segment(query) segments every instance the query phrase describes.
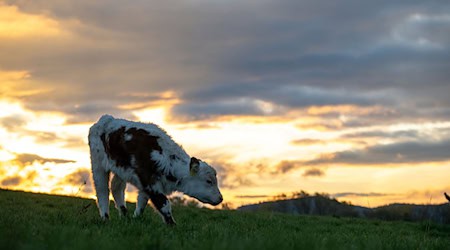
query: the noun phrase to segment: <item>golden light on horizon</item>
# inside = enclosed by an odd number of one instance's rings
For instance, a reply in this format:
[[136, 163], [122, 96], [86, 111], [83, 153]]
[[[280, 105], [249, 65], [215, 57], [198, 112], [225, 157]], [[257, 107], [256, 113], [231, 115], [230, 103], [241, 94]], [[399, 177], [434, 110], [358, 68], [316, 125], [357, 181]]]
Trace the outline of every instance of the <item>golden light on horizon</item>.
[[[311, 159], [316, 155], [352, 148], [352, 144], [344, 141], [339, 144], [338, 137], [334, 137], [338, 143], [333, 142], [333, 136], [325, 135], [321, 138], [320, 133], [311, 130], [299, 131], [296, 121], [288, 123], [257, 123], [241, 121], [215, 121], [211, 127], [185, 127], [170, 123], [167, 119], [167, 107], [156, 107], [135, 112], [136, 116], [145, 121], [154, 122], [163, 127], [192, 154], [208, 160], [213, 159], [221, 161], [225, 159], [228, 164], [234, 165], [234, 175], [249, 179], [254, 184], [236, 189], [223, 189], [224, 197], [233, 206], [242, 205], [249, 202], [262, 201], [278, 194], [302, 190], [317, 192], [337, 193], [353, 190], [356, 185], [360, 192], [370, 192], [374, 190], [390, 194], [391, 199], [424, 202], [430, 197], [411, 197], [406, 199], [399, 194], [422, 189], [435, 190], [447, 184], [446, 173], [450, 172], [450, 163], [418, 164], [412, 174], [409, 166], [377, 167], [328, 166], [325, 176], [318, 179], [313, 177], [303, 177], [304, 169], [300, 168], [283, 177], [272, 178], [276, 170], [274, 167], [280, 160]], [[26, 110], [17, 103], [1, 102], [3, 112], [0, 117], [9, 117], [7, 110], [13, 114], [27, 115], [29, 120], [17, 131], [10, 133], [0, 129], [1, 140], [10, 142], [0, 150], [3, 169], [3, 180], [14, 177], [29, 181], [12, 186], [1, 184], [5, 187], [12, 187], [24, 190], [60, 194], [79, 195], [92, 198], [92, 187], [89, 192], [79, 191], [85, 189], [82, 183], [65, 183], [63, 178], [80, 170], [89, 173], [90, 164], [87, 145], [75, 150], [62, 147], [65, 136], [78, 137], [86, 142], [86, 135], [90, 124], [65, 124], [65, 118], [57, 113], [33, 113]], [[14, 159], [16, 154], [29, 152], [47, 158], [67, 159], [75, 161], [61, 164], [33, 161], [22, 167]], [[343, 199], [350, 199], [354, 204], [365, 205], [368, 201], [372, 206], [383, 205], [388, 197], [356, 197], [348, 196]], [[47, 144], [37, 143], [33, 136], [40, 132], [55, 132], [62, 138]], [[292, 143], [293, 139], [303, 137], [331, 140], [326, 144], [299, 146]], [[447, 123], [422, 125], [429, 129], [449, 126]], [[267, 174], [258, 173], [257, 164], [264, 164], [264, 168], [271, 169]], [[392, 127], [393, 131], [417, 126], [406, 124]], [[237, 197], [243, 193], [262, 197], [245, 199]], [[137, 196], [133, 193], [127, 193], [127, 200], [132, 201]], [[420, 183], [425, 175], [430, 182]], [[397, 181], [404, 178], [410, 179], [408, 183]], [[435, 170], [429, 173], [430, 166]]]

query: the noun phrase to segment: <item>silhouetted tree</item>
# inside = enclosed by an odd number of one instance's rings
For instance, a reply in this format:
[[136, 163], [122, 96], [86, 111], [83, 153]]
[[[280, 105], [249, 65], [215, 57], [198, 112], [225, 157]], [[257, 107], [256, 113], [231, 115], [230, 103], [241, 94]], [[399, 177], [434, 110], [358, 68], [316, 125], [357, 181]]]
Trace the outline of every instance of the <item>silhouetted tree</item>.
[[292, 198], [303, 198], [311, 196], [306, 192], [307, 191], [302, 190], [301, 191], [292, 193]]
[[280, 193], [282, 194], [275, 195], [274, 198], [276, 200], [283, 200], [287, 198], [287, 195], [284, 193]]
[[221, 204], [221, 209], [224, 210], [231, 210], [231, 206], [230, 203], [226, 202], [225, 202]]

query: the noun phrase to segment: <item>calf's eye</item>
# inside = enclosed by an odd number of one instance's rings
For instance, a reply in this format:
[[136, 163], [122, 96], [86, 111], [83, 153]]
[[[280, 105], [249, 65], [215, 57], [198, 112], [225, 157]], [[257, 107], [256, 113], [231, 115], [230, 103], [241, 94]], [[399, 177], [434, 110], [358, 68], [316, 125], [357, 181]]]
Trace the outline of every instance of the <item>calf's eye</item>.
[[205, 181], [210, 185], [212, 185], [212, 181], [210, 180]]

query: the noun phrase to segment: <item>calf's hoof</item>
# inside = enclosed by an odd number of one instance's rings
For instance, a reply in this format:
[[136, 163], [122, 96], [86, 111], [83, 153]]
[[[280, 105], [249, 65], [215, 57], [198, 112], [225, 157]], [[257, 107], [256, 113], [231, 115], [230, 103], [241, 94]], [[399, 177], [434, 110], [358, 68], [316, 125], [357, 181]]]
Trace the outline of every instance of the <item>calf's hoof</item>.
[[168, 218], [166, 218], [165, 221], [166, 225], [171, 226], [176, 226], [176, 223], [172, 217]]
[[133, 215], [133, 218], [137, 218], [142, 216], [143, 213], [138, 211], [135, 211]]
[[120, 209], [120, 215], [123, 216], [127, 216], [128, 212], [128, 208], [127, 210], [126, 206], [121, 206]]
[[109, 221], [109, 214], [107, 213], [103, 213], [105, 214], [101, 215], [101, 219], [104, 221]]

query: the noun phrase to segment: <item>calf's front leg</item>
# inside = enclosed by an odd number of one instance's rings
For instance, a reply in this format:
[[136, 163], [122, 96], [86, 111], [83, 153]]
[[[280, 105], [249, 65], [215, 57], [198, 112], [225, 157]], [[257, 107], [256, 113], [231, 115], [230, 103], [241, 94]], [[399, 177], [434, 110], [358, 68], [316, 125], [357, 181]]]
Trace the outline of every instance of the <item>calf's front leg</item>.
[[136, 208], [134, 213], [134, 217], [139, 217], [143, 213], [146, 206], [148, 202], [149, 197], [148, 196], [145, 191], [139, 191], [138, 195], [137, 200]]
[[165, 223], [169, 225], [174, 225], [176, 224], [172, 216], [171, 206], [170, 202], [164, 194], [158, 192], [152, 191], [148, 191], [148, 195], [155, 207], [161, 215]]

